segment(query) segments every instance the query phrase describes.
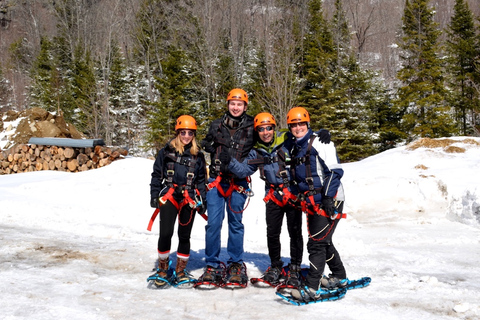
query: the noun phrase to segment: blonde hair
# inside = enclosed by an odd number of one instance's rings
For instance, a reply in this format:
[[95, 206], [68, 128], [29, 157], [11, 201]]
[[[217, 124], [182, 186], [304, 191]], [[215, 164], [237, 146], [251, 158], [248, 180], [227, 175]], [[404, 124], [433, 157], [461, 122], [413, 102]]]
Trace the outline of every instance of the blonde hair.
[[[170, 144], [179, 154], [183, 154], [184, 152], [184, 147], [185, 145], [181, 142], [180, 138], [180, 134], [179, 136], [178, 132], [175, 138], [171, 140]], [[192, 146], [190, 149], [191, 154], [196, 156], [198, 153], [200, 149], [196, 140], [195, 134], [191, 142]]]

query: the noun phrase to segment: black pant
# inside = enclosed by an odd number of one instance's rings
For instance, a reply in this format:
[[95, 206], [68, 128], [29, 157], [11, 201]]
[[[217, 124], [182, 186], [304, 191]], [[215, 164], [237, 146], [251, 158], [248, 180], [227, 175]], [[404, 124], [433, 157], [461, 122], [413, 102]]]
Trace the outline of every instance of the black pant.
[[316, 214], [307, 214], [307, 224], [309, 236], [307, 247], [309, 254], [310, 268], [306, 280], [306, 285], [311, 288], [317, 290], [320, 285], [321, 278], [323, 274], [326, 262], [328, 265], [332, 275], [340, 279], [346, 278], [346, 272], [339, 254], [332, 242], [333, 234], [340, 220], [332, 220], [329, 218]]
[[287, 223], [287, 228], [290, 239], [290, 254], [291, 264], [300, 265], [302, 260], [303, 250], [302, 225], [302, 212], [292, 206], [288, 205], [281, 207], [270, 200], [266, 205], [267, 242], [268, 249], [272, 267], [282, 268], [283, 264], [281, 257], [281, 248], [280, 237], [284, 215], [286, 215]]
[[[159, 253], [165, 252], [169, 252], [171, 248], [171, 241], [174, 231], [175, 223], [177, 219], [178, 211], [174, 205], [169, 201], [168, 201], [160, 207], [160, 233], [158, 243], [158, 249]], [[191, 232], [196, 213], [189, 205], [185, 205], [181, 210], [179, 217], [178, 234], [179, 241], [177, 253], [188, 257], [190, 253], [190, 240]]]

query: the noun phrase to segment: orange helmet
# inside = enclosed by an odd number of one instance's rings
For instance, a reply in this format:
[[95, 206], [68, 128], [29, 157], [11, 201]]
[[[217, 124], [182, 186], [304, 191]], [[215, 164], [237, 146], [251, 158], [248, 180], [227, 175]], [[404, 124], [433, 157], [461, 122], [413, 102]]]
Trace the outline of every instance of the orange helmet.
[[197, 123], [195, 119], [191, 116], [187, 115], [183, 115], [179, 117], [178, 117], [176, 121], [175, 131], [182, 129], [197, 130]]
[[256, 115], [254, 119], [254, 129], [257, 129], [258, 126], [263, 125], [272, 125], [276, 126], [276, 122], [273, 116], [269, 113], [264, 112]]
[[297, 123], [302, 122], [310, 122], [310, 117], [308, 112], [305, 108], [301, 107], [295, 107], [291, 109], [290, 109], [288, 113], [287, 114], [287, 124]]
[[248, 96], [246, 92], [242, 89], [236, 88], [237, 89], [233, 89], [228, 93], [227, 100], [227, 101], [234, 100], [239, 100], [244, 101], [247, 105], [248, 103]]

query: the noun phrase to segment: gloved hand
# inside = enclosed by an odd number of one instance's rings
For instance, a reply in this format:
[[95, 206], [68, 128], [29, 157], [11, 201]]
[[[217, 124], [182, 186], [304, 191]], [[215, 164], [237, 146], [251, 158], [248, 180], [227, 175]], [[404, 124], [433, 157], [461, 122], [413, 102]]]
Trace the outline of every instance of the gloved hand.
[[214, 138], [212, 134], [207, 134], [204, 140], [201, 141], [201, 147], [207, 152], [213, 154], [215, 153]]
[[231, 156], [229, 155], [228, 150], [224, 149], [223, 149], [219, 155], [219, 159], [222, 163], [223, 164], [227, 165], [229, 164], [231, 160]]
[[327, 144], [329, 144], [331, 141], [331, 135], [329, 131], [325, 129], [322, 129], [316, 132], [316, 133], [320, 142]]
[[158, 197], [152, 197], [150, 203], [151, 207], [154, 208], [160, 208], [159, 199]]
[[335, 210], [334, 201], [332, 197], [327, 196], [323, 196], [322, 201], [323, 208], [326, 214], [332, 217], [335, 215]]
[[203, 201], [201, 205], [197, 208], [198, 212], [198, 214], [202, 215], [205, 214], [207, 210], [207, 206], [206, 201]]

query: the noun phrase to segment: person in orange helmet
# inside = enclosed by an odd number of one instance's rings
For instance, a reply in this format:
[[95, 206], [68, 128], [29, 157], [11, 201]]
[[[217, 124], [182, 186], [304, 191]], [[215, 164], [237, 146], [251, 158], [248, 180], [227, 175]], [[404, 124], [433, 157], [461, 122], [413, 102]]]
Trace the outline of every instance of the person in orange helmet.
[[[235, 88], [227, 94], [227, 111], [222, 117], [213, 121], [205, 138], [202, 142], [202, 146], [206, 152], [210, 153], [211, 162], [210, 166], [207, 199], [209, 216], [206, 228], [206, 236], [205, 257], [206, 265], [204, 272], [195, 286], [200, 288], [229, 287], [246, 287], [248, 280], [247, 271], [243, 260], [244, 248], [244, 226], [242, 222], [243, 211], [247, 198], [250, 194], [249, 179], [245, 177], [240, 178], [228, 170], [228, 164], [221, 161], [218, 156], [223, 152], [239, 161], [243, 161], [253, 147], [254, 139], [253, 117], [246, 114], [248, 103], [248, 95], [243, 89]], [[220, 260], [221, 242], [221, 230], [226, 211], [228, 220], [227, 266], [225, 270], [225, 263]]]
[[[151, 194], [151, 207], [160, 209], [160, 232], [158, 242], [158, 267], [155, 273], [147, 279], [157, 288], [163, 288], [171, 286], [191, 287], [196, 281], [186, 269], [190, 253], [190, 239], [192, 228], [196, 213], [204, 214], [206, 210], [206, 165], [204, 156], [196, 140], [197, 123], [194, 118], [188, 115], [182, 115], [176, 120], [175, 135], [159, 152], [154, 163], [150, 186]], [[175, 271], [170, 268], [171, 263], [170, 259], [171, 241], [178, 215], [178, 244]], [[153, 215], [151, 222], [155, 219]]]
[[[347, 286], [348, 281], [343, 263], [338, 252], [333, 244], [332, 239], [334, 232], [341, 218], [345, 217], [343, 212], [344, 194], [341, 179], [343, 175], [343, 169], [338, 159], [334, 143], [321, 143], [310, 127], [310, 117], [308, 111], [302, 107], [294, 107], [287, 114], [287, 122], [292, 138], [292, 142], [288, 147], [291, 156], [292, 172], [299, 190], [299, 196], [302, 209], [307, 215], [307, 230], [309, 236], [307, 246], [309, 257], [310, 267], [303, 286], [291, 291], [292, 298], [305, 302], [321, 299], [323, 294], [328, 294], [328, 290]], [[328, 277], [323, 276], [324, 269], [327, 264], [332, 274]]]

